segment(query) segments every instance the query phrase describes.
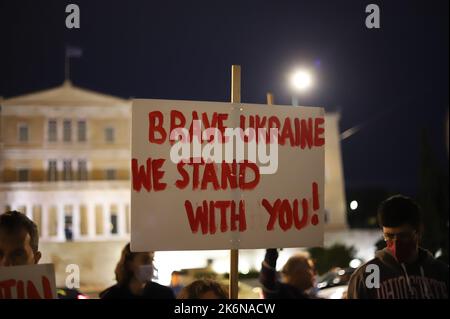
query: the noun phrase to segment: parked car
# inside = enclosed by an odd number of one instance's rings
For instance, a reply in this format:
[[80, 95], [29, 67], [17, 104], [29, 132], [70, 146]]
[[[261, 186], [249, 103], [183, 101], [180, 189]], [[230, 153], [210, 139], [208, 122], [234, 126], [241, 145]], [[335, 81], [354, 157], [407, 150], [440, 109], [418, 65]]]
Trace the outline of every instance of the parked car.
[[318, 297], [326, 299], [342, 299], [346, 298], [347, 289], [350, 278], [352, 274], [355, 270], [354, 268], [344, 268], [346, 269], [339, 268], [335, 268], [328, 272], [318, 278], [318, 282], [317, 286], [319, 290], [317, 294]]

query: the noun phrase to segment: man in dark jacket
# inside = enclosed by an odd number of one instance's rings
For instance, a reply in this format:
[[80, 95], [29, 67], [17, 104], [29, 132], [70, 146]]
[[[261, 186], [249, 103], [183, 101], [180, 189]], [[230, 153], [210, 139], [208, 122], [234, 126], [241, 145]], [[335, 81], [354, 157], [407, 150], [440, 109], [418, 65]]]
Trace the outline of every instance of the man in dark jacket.
[[448, 299], [449, 266], [435, 259], [429, 252], [418, 246], [423, 226], [420, 210], [417, 204], [406, 196], [396, 195], [382, 202], [378, 211], [378, 218], [387, 246], [386, 248], [377, 252], [375, 258], [366, 263], [356, 270], [350, 279], [347, 298], [352, 299]]

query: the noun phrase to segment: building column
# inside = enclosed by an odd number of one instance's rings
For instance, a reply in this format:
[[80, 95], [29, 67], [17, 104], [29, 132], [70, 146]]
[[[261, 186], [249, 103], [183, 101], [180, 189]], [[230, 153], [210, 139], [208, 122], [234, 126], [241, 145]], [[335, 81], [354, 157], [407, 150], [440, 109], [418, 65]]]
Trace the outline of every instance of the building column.
[[105, 238], [109, 238], [111, 235], [111, 226], [110, 228], [111, 223], [111, 219], [110, 214], [111, 216], [110, 209], [110, 204], [104, 203], [102, 204], [103, 220], [103, 235]]
[[[63, 179], [63, 159], [58, 159], [57, 162], [56, 167], [57, 165], [56, 174], [56, 180], [58, 181], [62, 181]], [[59, 140], [59, 135], [57, 138], [58, 142]]]
[[78, 204], [73, 204], [72, 207], [72, 224], [73, 240], [78, 240], [80, 237], [80, 205]]
[[56, 206], [57, 210], [57, 240], [61, 241], [65, 241], [65, 217], [64, 204], [60, 204]]
[[49, 206], [44, 204], [42, 205], [41, 206], [41, 236], [43, 240], [48, 240], [49, 238]]
[[123, 225], [124, 233], [127, 237], [128, 236], [130, 235], [130, 231], [129, 227], [131, 227], [130, 220], [130, 216], [128, 212], [129, 210], [129, 203], [127, 202], [125, 202], [123, 206], [123, 215], [124, 220]]
[[125, 207], [126, 207], [124, 203], [119, 203], [117, 206], [118, 211], [117, 212], [117, 222], [118, 234], [120, 237], [124, 237], [126, 234], [126, 211]]
[[33, 220], [33, 205], [29, 204], [28, 204], [25, 209], [26, 209], [26, 216], [31, 220]]
[[88, 203], [87, 205], [86, 203], [87, 222], [88, 234], [88, 238], [92, 240], [96, 237], [96, 213], [95, 208], [96, 208], [95, 204]]

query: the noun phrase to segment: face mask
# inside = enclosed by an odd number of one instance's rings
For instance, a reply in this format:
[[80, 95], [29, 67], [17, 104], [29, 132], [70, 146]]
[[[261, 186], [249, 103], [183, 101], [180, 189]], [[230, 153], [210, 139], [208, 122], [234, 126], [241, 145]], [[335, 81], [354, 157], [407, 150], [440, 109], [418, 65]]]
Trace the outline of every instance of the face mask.
[[399, 263], [403, 263], [412, 259], [416, 251], [416, 242], [413, 240], [397, 240], [393, 241], [388, 241], [387, 244], [387, 248], [391, 253], [397, 260]]
[[153, 276], [154, 270], [154, 268], [152, 264], [148, 264], [150, 265], [143, 265], [139, 266], [137, 273], [135, 275], [139, 282], [144, 283], [151, 280]]

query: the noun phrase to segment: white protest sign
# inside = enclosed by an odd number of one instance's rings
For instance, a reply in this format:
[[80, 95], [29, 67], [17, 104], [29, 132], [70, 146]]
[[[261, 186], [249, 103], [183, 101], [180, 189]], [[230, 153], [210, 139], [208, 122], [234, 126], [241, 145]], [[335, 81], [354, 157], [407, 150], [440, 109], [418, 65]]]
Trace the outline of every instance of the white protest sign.
[[55, 273], [53, 264], [41, 264], [39, 265], [20, 266], [4, 267], [0, 267], [0, 299], [57, 299], [55, 280]]
[[131, 209], [131, 247], [133, 251], [223, 249], [249, 249], [275, 247], [307, 247], [323, 245], [324, 207], [324, 152], [325, 120], [323, 108], [207, 102], [157, 100], [133, 100], [132, 112]]

